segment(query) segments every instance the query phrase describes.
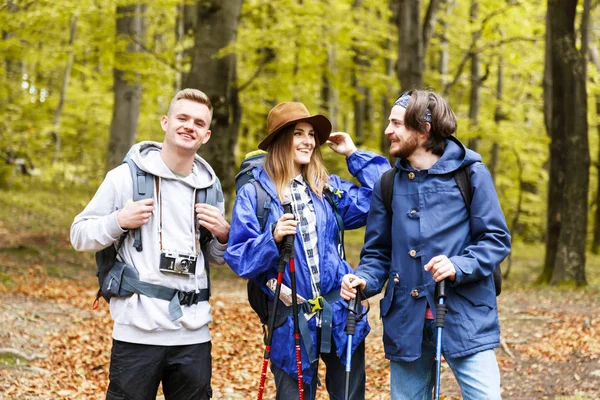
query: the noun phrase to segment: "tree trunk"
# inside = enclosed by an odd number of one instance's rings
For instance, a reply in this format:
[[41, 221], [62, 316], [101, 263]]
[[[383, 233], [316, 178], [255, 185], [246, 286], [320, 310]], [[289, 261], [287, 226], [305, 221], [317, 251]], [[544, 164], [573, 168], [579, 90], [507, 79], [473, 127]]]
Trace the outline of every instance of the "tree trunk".
[[[597, 177], [595, 203], [596, 207], [594, 225], [594, 231], [592, 247], [592, 252], [595, 254], [600, 254], [600, 145], [598, 151], [598, 160], [596, 164], [597, 172]], [[600, 57], [597, 46], [588, 46], [588, 55], [590, 60], [598, 72], [600, 72]], [[592, 32], [595, 32], [597, 27], [588, 26], [584, 36], [588, 37], [587, 43], [596, 43], [596, 38], [592, 36]], [[595, 98], [596, 106], [596, 120], [600, 121], [600, 95], [597, 94]], [[597, 124], [597, 135], [600, 139], [600, 124]]]
[[[235, 157], [235, 152], [242, 112], [236, 85], [236, 57], [234, 53], [219, 58], [215, 57], [216, 53], [236, 38], [242, 4], [242, 0], [200, 0], [196, 3], [198, 15], [191, 69], [184, 82], [185, 87], [198, 89], [206, 93], [211, 100], [214, 109], [211, 127], [212, 135], [210, 140], [202, 146], [199, 152], [202, 156], [212, 167], [221, 181], [226, 197], [233, 192], [236, 166]], [[228, 203], [229, 207], [233, 204]]]
[[444, 87], [448, 84], [449, 60], [449, 52], [448, 29], [449, 25], [448, 22], [450, 18], [452, 10], [454, 0], [444, 0], [445, 6], [444, 15], [440, 23], [442, 27], [442, 33], [440, 39], [440, 54], [439, 63], [440, 83], [440, 87]]
[[[115, 66], [113, 70], [113, 80], [114, 102], [106, 164], [107, 171], [119, 165], [129, 149], [135, 142], [142, 95], [142, 85], [140, 75], [134, 72], [136, 55], [142, 51], [142, 44], [145, 36], [146, 24], [144, 13], [145, 5], [130, 5], [128, 6], [117, 6], [116, 38], [117, 44], [115, 54]], [[119, 41], [127, 41], [126, 51], [120, 51]]]
[[[3, 83], [6, 87], [7, 94], [6, 98], [0, 99], [0, 104], [5, 105], [9, 105], [13, 103], [15, 98], [21, 90], [21, 85], [23, 77], [23, 61], [14, 59], [10, 55], [5, 52], [3, 55], [4, 59], [4, 66], [6, 78]], [[8, 0], [5, 4], [7, 13], [16, 13], [19, 9], [12, 0]], [[15, 33], [2, 29], [2, 40], [4, 41], [15, 37]]]
[[[503, 98], [503, 64], [504, 62], [501, 53], [498, 57], [497, 87], [496, 94], [496, 99], [497, 103], [495, 109], [494, 120], [497, 126], [499, 126], [504, 117], [501, 105]], [[496, 181], [496, 174], [498, 166], [499, 160], [499, 155], [500, 147], [495, 137], [493, 140], [491, 155], [491, 160], [489, 166], [490, 173], [494, 181]]]
[[[354, 135], [356, 145], [360, 147], [364, 144], [365, 138], [366, 103], [367, 99], [367, 90], [365, 86], [360, 83], [360, 75], [368, 66], [368, 62], [366, 61], [367, 55], [355, 44], [353, 48], [354, 55], [353, 59], [352, 80], [352, 85], [354, 89], [353, 99], [354, 113]], [[353, 7], [356, 13], [360, 12], [361, 4], [361, 0], [354, 0]], [[359, 22], [355, 21], [355, 25]]]
[[[471, 68], [469, 114], [470, 126], [472, 130], [477, 131], [478, 129], [478, 116], [480, 105], [480, 95], [481, 79], [479, 55], [476, 51], [473, 51], [470, 56], [471, 60]], [[478, 9], [479, 5], [477, 0], [472, 0], [470, 10], [470, 21], [473, 27], [478, 17]], [[474, 151], [478, 151], [479, 140], [478, 133], [477, 136], [469, 139], [468, 146], [470, 148]], [[482, 33], [478, 30], [474, 30], [473, 34], [472, 43], [477, 43]]]
[[546, 250], [546, 261], [553, 260], [553, 264], [546, 264], [541, 279], [552, 284], [573, 280], [578, 285], [586, 285], [585, 271], [588, 185], [589, 181], [589, 150], [587, 134], [587, 119], [585, 57], [576, 49], [575, 20], [577, 0], [548, 0], [548, 17], [550, 45], [551, 80], [552, 84], [551, 93], [552, 97], [551, 114], [549, 118], [552, 142], [550, 146], [550, 181], [553, 185], [549, 191], [549, 204], [556, 202], [560, 206], [548, 215], [548, 236], [554, 235], [549, 229], [558, 227], [557, 241], [553, 247], [548, 239]]
[[[176, 6], [177, 18], [175, 28], [176, 42], [180, 43], [188, 37], [193, 38], [198, 15], [197, 16], [196, 4], [191, 4], [183, 0]], [[190, 62], [192, 48], [186, 48], [176, 52], [175, 57], [175, 62], [179, 72], [177, 72], [175, 82], [175, 91], [178, 91], [182, 89], [182, 85], [187, 77], [187, 73], [184, 72], [187, 68]]]
[[[381, 154], [385, 155], [390, 161], [394, 161], [390, 158], [389, 151], [389, 141], [385, 134], [385, 130], [388, 124], [388, 120], [391, 110], [393, 102], [395, 101], [398, 94], [393, 87], [388, 87], [386, 92], [381, 98], [381, 124], [380, 133], [381, 137], [380, 146]], [[386, 55], [390, 55], [392, 51], [392, 41], [388, 38], [385, 43], [386, 50], [385, 65], [385, 70], [386, 76], [390, 78], [390, 82], [394, 72], [394, 62], [392, 58]], [[399, 9], [398, 0], [390, 0], [389, 4], [391, 12], [391, 16], [389, 21], [382, 21], [382, 23], [388, 23], [391, 25], [397, 25]]]
[[396, 74], [400, 84], [402, 92], [423, 86], [423, 67], [424, 63], [422, 27], [420, 15], [421, 4], [421, 0], [397, 0], [398, 4], [398, 15], [396, 19], [398, 31], [398, 57]]
[[53, 164], [57, 162], [61, 151], [61, 144], [60, 121], [64, 104], [73, 62], [74, 60], [74, 52], [73, 45], [76, 33], [78, 20], [78, 15], [76, 14], [73, 18], [70, 25], [69, 46], [69, 52], [65, 69], [59, 98], [59, 102], [54, 116], [53, 129], [55, 141], [55, 151], [53, 159]]

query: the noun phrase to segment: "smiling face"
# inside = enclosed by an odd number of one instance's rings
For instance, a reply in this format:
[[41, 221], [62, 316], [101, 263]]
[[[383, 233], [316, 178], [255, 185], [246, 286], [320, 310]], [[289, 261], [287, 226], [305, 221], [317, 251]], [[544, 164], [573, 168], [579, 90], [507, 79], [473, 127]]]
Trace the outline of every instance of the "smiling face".
[[162, 116], [161, 123], [162, 128], [165, 132], [165, 138], [164, 143], [165, 147], [175, 149], [180, 152], [191, 153], [195, 153], [201, 146], [208, 141], [211, 135], [210, 127], [211, 117], [210, 111], [206, 105], [187, 99], [180, 99], [172, 105], [167, 116]]
[[299, 171], [302, 165], [307, 165], [309, 164], [316, 145], [315, 133], [312, 125], [306, 122], [297, 122], [294, 128], [293, 138], [292, 142], [293, 158], [295, 167]]
[[389, 152], [391, 156], [404, 159], [408, 159], [415, 151], [419, 147], [418, 132], [406, 128], [404, 124], [404, 116], [406, 109], [403, 107], [397, 105], [392, 108], [389, 118], [389, 123], [385, 131], [385, 134], [390, 141], [390, 148]]

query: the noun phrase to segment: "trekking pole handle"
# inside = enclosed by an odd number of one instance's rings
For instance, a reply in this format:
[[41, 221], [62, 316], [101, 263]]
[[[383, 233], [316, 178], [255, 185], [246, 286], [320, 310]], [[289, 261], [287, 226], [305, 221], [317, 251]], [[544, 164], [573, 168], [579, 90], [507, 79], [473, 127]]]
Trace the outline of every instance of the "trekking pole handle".
[[435, 298], [437, 302], [440, 298], [446, 298], [446, 282], [447, 281], [443, 280], [436, 283], [435, 292]]
[[357, 291], [355, 298], [350, 300], [348, 304], [348, 313], [346, 329], [346, 333], [349, 335], [355, 335], [355, 329], [358, 318], [360, 307], [361, 300], [360, 299], [360, 291]]
[[[289, 257], [294, 257], [293, 251], [294, 239], [294, 235], [287, 235], [284, 239], [284, 247], [285, 251], [287, 251], [289, 255]], [[285, 200], [283, 204], [284, 213], [287, 214], [293, 214], [291, 202], [289, 200]]]
[[436, 283], [435, 293], [436, 303], [436, 328], [443, 328], [445, 323], [445, 318], [447, 310], [447, 307], [445, 303], [446, 295], [445, 288], [446, 290], [445, 280]]

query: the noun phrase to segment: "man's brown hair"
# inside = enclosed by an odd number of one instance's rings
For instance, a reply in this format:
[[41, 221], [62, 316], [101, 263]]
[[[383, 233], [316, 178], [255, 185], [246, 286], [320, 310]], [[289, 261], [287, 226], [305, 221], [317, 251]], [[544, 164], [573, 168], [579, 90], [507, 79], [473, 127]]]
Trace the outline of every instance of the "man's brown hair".
[[[426, 90], [413, 90], [407, 93], [412, 97], [404, 115], [404, 123], [407, 129], [413, 130], [423, 133], [428, 133], [428, 138], [424, 145], [426, 149], [437, 155], [442, 155], [445, 147], [445, 139], [456, 132], [457, 125], [456, 116], [445, 99], [435, 92]], [[427, 126], [426, 115], [428, 109], [431, 114], [431, 120], [429, 132], [427, 130]]]

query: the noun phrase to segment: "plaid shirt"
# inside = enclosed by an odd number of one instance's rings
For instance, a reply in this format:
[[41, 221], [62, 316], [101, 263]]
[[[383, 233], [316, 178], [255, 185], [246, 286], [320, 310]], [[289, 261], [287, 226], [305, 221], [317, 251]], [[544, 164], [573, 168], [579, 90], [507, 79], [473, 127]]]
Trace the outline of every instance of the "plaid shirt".
[[319, 257], [317, 244], [318, 240], [316, 228], [316, 216], [312, 199], [310, 195], [310, 189], [303, 179], [302, 175], [298, 175], [292, 182], [290, 193], [292, 198], [292, 209], [296, 219], [300, 221], [299, 226], [303, 241], [303, 246], [310, 272], [312, 293], [314, 299], [320, 295], [320, 282]]

